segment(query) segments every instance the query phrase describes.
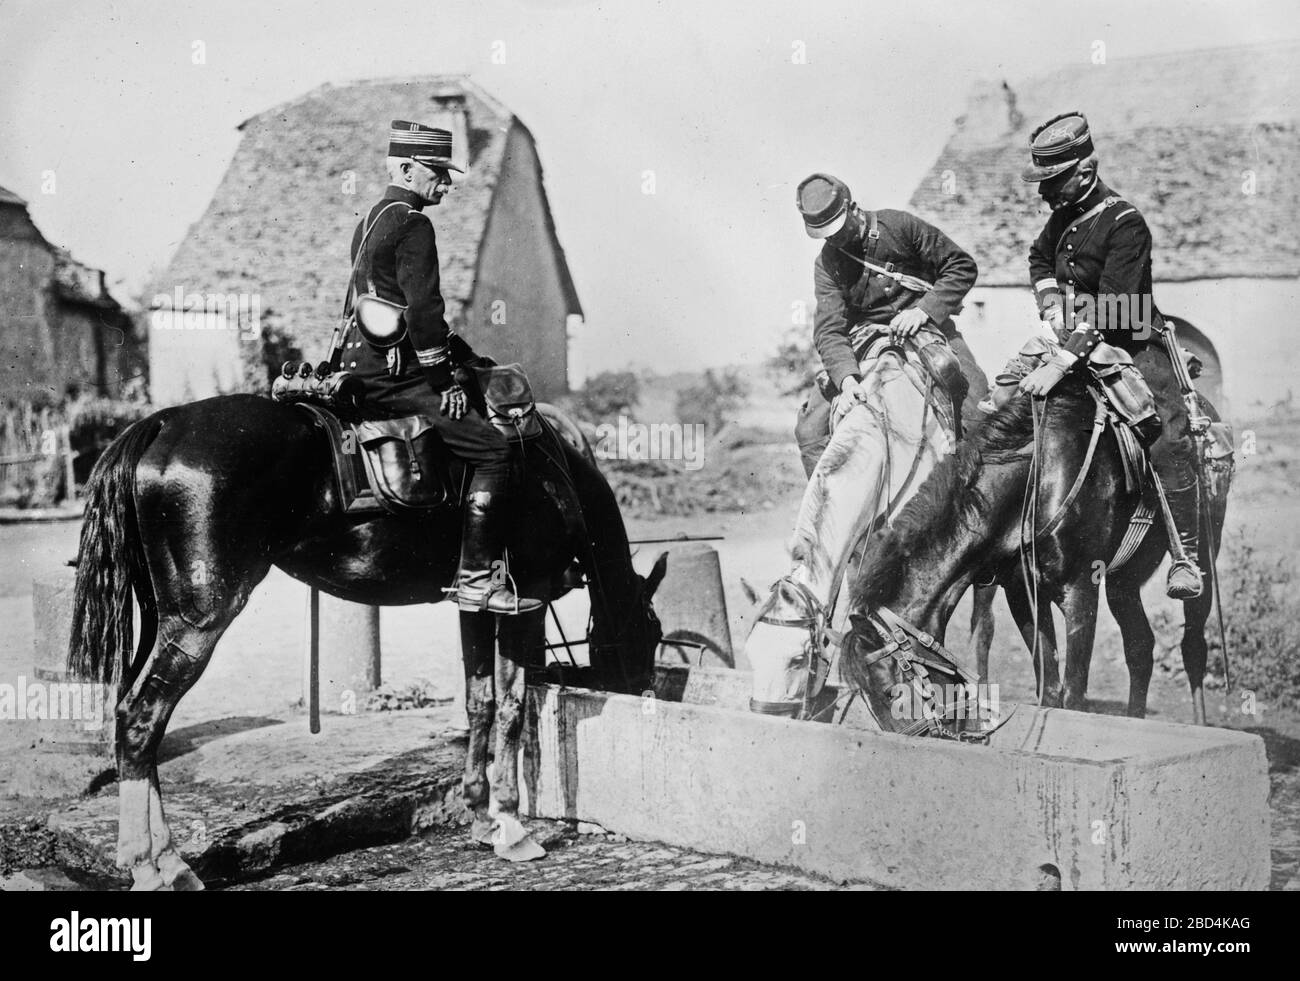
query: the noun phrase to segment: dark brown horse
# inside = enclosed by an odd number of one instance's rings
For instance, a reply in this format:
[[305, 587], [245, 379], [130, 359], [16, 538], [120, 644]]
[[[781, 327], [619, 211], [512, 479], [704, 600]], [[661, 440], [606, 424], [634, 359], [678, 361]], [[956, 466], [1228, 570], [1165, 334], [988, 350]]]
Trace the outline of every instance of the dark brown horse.
[[[1084, 464], [1095, 414], [1095, 400], [1078, 379], [1068, 379], [1046, 401], [1041, 424], [1036, 534], [1029, 531], [1024, 510], [1035, 432], [1031, 399], [1017, 398], [994, 414], [954, 455], [939, 465], [889, 530], [876, 534], [869, 542], [852, 595], [852, 634], [845, 648], [843, 672], [866, 696], [874, 716], [887, 729], [900, 728], [891, 717], [891, 691], [906, 680], [906, 660], [881, 654], [889, 649], [900, 621], [915, 629], [903, 653], [927, 633], [941, 644], [947, 623], [962, 594], [972, 584], [993, 581], [1003, 586], [1011, 612], [1028, 646], [1041, 651], [1035, 670], [1043, 704], [1084, 709], [1102, 573], [1117, 552], [1141, 496], [1127, 487], [1118, 443], [1111, 432], [1103, 432], [1079, 494], [1062, 510]], [[1153, 664], [1154, 639], [1140, 596], [1140, 588], [1158, 568], [1167, 551], [1167, 537], [1158, 519], [1127, 563], [1104, 577], [1108, 604], [1121, 630], [1130, 679], [1128, 715], [1144, 716]], [[1186, 602], [1181, 652], [1193, 697], [1195, 722], [1204, 724], [1203, 681], [1208, 653], [1204, 630], [1212, 605], [1211, 578], [1205, 571], [1202, 595]], [[1229, 480], [1223, 479], [1211, 485], [1204, 501], [1212, 534], [1200, 536], [1199, 568], [1210, 570], [1214, 559], [1208, 543], [1220, 541]], [[1060, 681], [1050, 606], [1063, 611], [1067, 632], [1064, 688]], [[1030, 576], [1022, 558], [1032, 544], [1037, 575]]]
[[[341, 512], [327, 439], [302, 410], [256, 396], [236, 394], [163, 410], [133, 425], [103, 454], [90, 479], [78, 564], [69, 670], [119, 687], [116, 722], [120, 807], [118, 865], [131, 870], [137, 888], [201, 888], [173, 846], [162, 808], [156, 753], [172, 711], [205, 669], [219, 639], [273, 565], [334, 596], [368, 605], [399, 605], [439, 601], [457, 571], [461, 517], [457, 508], [439, 508], [418, 519], [346, 515]], [[592, 596], [591, 666], [602, 686], [631, 693], [648, 689], [661, 630], [650, 601], [665, 568], [662, 557], [647, 580], [634, 573], [625, 528], [612, 491], [589, 456], [548, 428], [526, 445], [509, 552], [509, 569], [524, 595], [550, 600], [569, 588], [565, 573], [577, 558]], [[471, 734], [464, 790], [481, 841], [490, 823], [486, 766], [487, 736], [495, 712], [498, 734], [491, 809], [518, 827], [517, 749], [521, 730], [525, 663], [544, 654], [544, 609], [501, 623], [494, 701], [491, 652], [496, 625], [491, 615], [461, 614], [474, 655], [466, 665]], [[132, 594], [141, 609], [141, 637], [132, 653]]]

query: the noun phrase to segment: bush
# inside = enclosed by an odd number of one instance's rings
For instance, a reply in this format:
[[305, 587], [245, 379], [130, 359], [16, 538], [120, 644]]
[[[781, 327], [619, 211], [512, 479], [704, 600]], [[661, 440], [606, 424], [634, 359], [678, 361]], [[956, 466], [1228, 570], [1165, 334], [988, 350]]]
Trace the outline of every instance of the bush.
[[681, 423], [691, 425], [703, 423], [710, 437], [715, 436], [744, 404], [748, 391], [748, 385], [735, 369], [728, 368], [720, 372], [706, 370], [701, 384], [685, 387], [678, 392], [676, 402], [676, 416]]
[[821, 368], [821, 361], [812, 343], [809, 329], [801, 327], [793, 327], [788, 330], [775, 353], [764, 361], [764, 367], [769, 377], [782, 395], [791, 395], [805, 391], [812, 385], [816, 371]]
[[638, 404], [640, 396], [640, 383], [636, 375], [631, 371], [616, 372], [606, 371], [593, 376], [587, 380], [582, 389], [575, 393], [571, 403], [574, 411], [582, 420], [596, 424], [609, 421], [621, 414], [628, 414]]

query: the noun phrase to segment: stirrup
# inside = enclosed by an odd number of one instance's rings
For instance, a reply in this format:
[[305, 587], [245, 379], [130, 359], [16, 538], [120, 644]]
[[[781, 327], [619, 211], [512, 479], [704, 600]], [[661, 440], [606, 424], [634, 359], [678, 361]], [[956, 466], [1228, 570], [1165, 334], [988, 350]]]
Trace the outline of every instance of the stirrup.
[[[1203, 577], [1196, 563], [1192, 559], [1186, 558], [1176, 559], [1170, 567], [1167, 579], [1167, 594], [1170, 598], [1182, 600], [1191, 599], [1201, 596]], [[1176, 582], [1176, 579], [1182, 579], [1180, 572], [1186, 573], [1194, 582]]]
[[489, 571], [462, 575], [455, 587], [444, 587], [443, 591], [456, 600], [459, 610], [466, 612], [488, 612], [505, 615], [515, 615], [531, 612], [541, 608], [543, 604], [538, 600], [518, 596], [513, 577], [506, 573], [509, 584], [493, 581]]

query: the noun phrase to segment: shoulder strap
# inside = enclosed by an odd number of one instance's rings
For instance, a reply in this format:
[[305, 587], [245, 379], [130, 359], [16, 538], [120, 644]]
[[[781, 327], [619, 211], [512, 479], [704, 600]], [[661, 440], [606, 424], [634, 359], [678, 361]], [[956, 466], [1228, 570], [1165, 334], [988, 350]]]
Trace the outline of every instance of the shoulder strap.
[[867, 234], [867, 243], [865, 249], [865, 257], [870, 261], [874, 261], [880, 237], [877, 214], [873, 211], [868, 213], [869, 226]]
[[[1096, 205], [1083, 214], [1065, 223], [1056, 245], [1055, 253], [1059, 254], [1066, 230], [1073, 226], [1079, 225], [1091, 218], [1098, 218], [1103, 211], [1118, 203], [1128, 203], [1116, 195], [1109, 195]], [[1092, 235], [1090, 229], [1087, 235]], [[1136, 210], [1130, 207], [1130, 211]]]
[[[377, 225], [380, 217], [391, 207], [400, 204], [410, 208], [410, 205], [399, 201], [391, 201], [378, 211], [366, 226], [363, 233], [349, 278], [348, 288], [343, 309], [343, 319], [345, 320], [351, 312], [355, 293], [355, 280], [362, 258], [365, 253], [365, 248], [369, 235]], [[373, 284], [368, 272], [367, 277], [367, 284], [370, 292], [374, 292]]]

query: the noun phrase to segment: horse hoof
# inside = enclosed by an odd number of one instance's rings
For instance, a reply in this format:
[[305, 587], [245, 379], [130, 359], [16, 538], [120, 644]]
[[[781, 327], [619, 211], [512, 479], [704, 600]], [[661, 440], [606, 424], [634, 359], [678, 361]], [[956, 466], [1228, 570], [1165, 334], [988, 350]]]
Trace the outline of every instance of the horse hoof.
[[512, 862], [525, 862], [539, 859], [545, 857], [547, 853], [544, 848], [529, 835], [525, 835], [525, 837], [511, 845], [497, 844], [494, 849], [496, 856]]
[[157, 867], [151, 863], [135, 866], [132, 870], [132, 882], [131, 891], [172, 891], [172, 887], [165, 882]]
[[166, 851], [157, 858], [157, 868], [164, 885], [174, 891], [203, 891], [206, 887], [201, 880], [175, 851]]

